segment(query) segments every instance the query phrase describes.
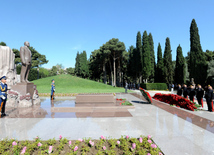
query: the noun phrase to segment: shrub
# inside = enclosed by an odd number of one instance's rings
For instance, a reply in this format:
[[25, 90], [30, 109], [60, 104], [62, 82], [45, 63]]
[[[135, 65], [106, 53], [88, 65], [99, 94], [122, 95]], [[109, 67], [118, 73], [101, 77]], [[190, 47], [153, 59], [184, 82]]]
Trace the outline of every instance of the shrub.
[[140, 87], [147, 90], [167, 90], [167, 84], [165, 83], [142, 83], [141, 82]]

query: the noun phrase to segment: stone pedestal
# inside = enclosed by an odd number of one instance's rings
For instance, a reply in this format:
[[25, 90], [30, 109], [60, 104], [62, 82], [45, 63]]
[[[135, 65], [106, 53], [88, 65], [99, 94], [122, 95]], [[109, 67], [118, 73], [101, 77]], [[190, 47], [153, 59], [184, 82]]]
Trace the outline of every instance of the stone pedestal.
[[18, 92], [23, 96], [25, 96], [28, 92], [30, 95], [32, 100], [34, 92], [34, 84], [32, 83], [17, 83], [17, 84], [12, 86], [11, 89]]

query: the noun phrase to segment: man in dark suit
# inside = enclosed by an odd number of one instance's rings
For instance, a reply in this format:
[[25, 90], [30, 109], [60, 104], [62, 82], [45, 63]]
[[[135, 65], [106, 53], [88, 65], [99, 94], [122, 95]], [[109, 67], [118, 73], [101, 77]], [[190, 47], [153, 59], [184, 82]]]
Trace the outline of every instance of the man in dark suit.
[[190, 101], [194, 102], [195, 91], [192, 85], [190, 86], [189, 95]]
[[182, 89], [180, 84], [178, 84], [177, 93], [177, 95], [182, 96]]
[[188, 95], [188, 90], [186, 85], [184, 83], [183, 88], [183, 97], [185, 98], [189, 98], [187, 97]]
[[208, 106], [208, 111], [212, 112], [212, 106], [213, 92], [212, 88], [209, 84], [208, 87], [208, 88], [205, 94], [206, 101]]
[[202, 101], [204, 94], [204, 90], [202, 89], [200, 84], [198, 84], [198, 87], [196, 91], [196, 96], [198, 103], [198, 104], [202, 106]]

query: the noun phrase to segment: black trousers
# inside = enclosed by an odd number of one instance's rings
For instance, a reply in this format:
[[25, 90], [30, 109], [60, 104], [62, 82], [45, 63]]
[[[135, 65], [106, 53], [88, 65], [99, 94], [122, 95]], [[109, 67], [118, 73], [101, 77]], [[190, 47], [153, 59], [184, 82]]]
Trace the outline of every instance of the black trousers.
[[208, 107], [208, 111], [212, 111], [211, 99], [206, 99]]
[[[6, 100], [1, 100], [1, 103], [0, 104], [3, 102], [3, 104], [1, 112], [3, 115], [5, 112]], [[0, 106], [1, 106], [2, 105], [0, 105]]]
[[202, 101], [202, 97], [197, 97], [198, 104], [201, 105], [202, 105], [201, 99]]
[[193, 101], [194, 97], [195, 96], [189, 96], [190, 100]]

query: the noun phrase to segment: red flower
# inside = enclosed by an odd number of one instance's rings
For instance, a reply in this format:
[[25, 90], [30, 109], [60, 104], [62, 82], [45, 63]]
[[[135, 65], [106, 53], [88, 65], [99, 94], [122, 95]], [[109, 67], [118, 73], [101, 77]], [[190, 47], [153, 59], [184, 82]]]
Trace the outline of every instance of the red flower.
[[162, 101], [171, 105], [175, 105], [175, 106], [183, 108], [194, 111], [194, 109], [197, 109], [192, 102], [180, 96], [172, 94], [164, 94], [156, 93], [153, 98], [157, 100]]

